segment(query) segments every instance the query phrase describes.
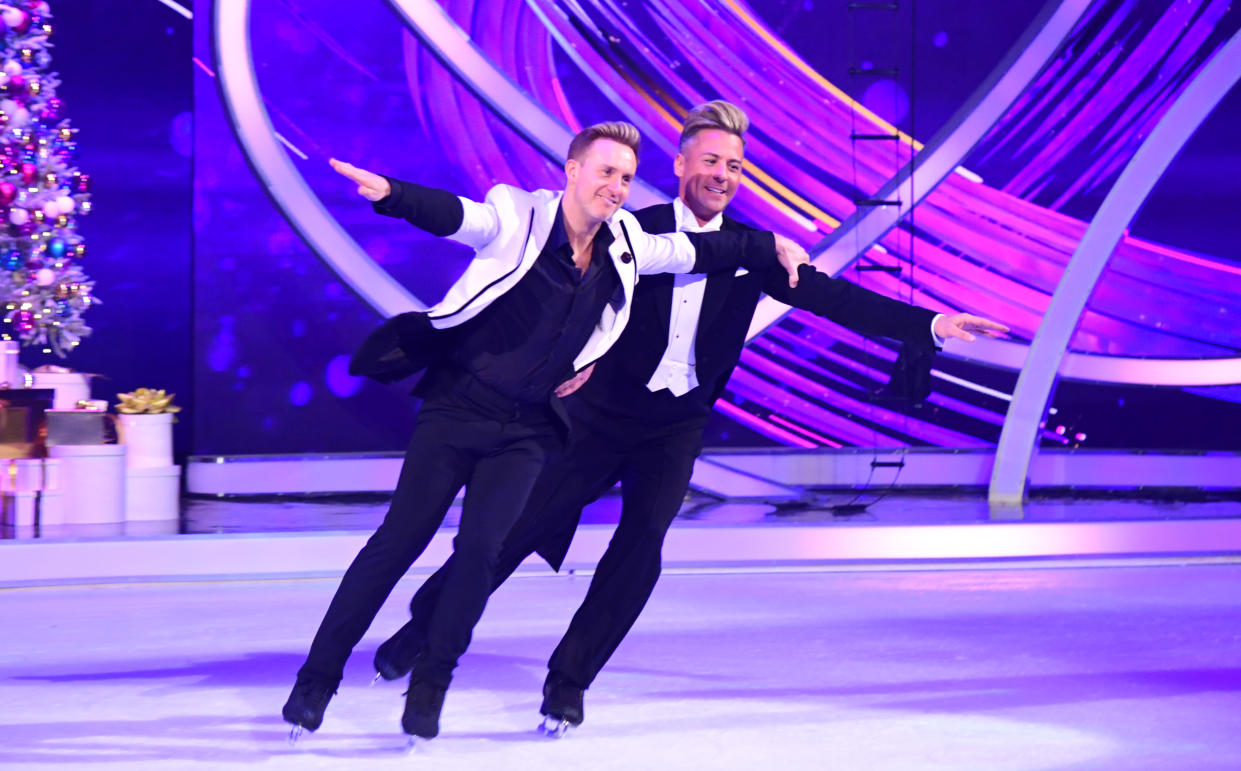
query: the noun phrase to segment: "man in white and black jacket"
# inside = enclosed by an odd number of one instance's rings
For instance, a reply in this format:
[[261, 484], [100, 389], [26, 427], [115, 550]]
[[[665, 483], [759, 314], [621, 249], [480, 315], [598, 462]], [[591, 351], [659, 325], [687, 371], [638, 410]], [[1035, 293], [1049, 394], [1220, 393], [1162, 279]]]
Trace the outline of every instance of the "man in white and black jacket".
[[766, 271], [776, 265], [793, 284], [807, 254], [791, 241], [761, 231], [722, 237], [646, 234], [630, 213], [621, 210], [636, 171], [639, 134], [629, 123], [604, 123], [583, 130], [569, 147], [564, 192], [522, 190], [499, 184], [479, 203], [439, 190], [380, 176], [333, 159], [333, 168], [353, 181], [378, 212], [474, 247], [475, 257], [441, 302], [426, 312], [404, 314], [386, 322], [363, 343], [351, 362], [351, 372], [388, 382], [426, 369], [415, 391], [423, 400], [390, 510], [347, 570], [317, 632], [282, 714], [295, 730], [316, 730], [341, 678], [345, 661], [398, 581], [427, 546], [461, 486], [467, 488], [452, 563], [441, 575], [441, 606], [427, 621], [423, 647], [413, 669], [401, 724], [406, 733], [427, 739], [437, 735], [445, 691], [492, 589], [494, 568], [502, 540], [519, 514], [546, 459], [564, 448], [569, 422], [554, 389], [610, 349], [627, 324], [638, 274], [746, 269]]
[[[800, 281], [792, 288], [779, 269], [729, 269], [705, 275], [663, 275], [643, 279], [635, 293], [631, 321], [615, 346], [594, 367], [589, 379], [565, 402], [576, 429], [568, 452], [546, 465], [529, 498], [526, 510], [505, 541], [494, 576], [496, 587], [535, 551], [559, 570], [583, 508], [621, 481], [623, 502], [620, 521], [583, 602], [550, 660], [541, 711], [558, 732], [583, 720], [583, 694], [638, 617], [660, 576], [662, 542], [685, 497], [707, 418], [738, 361], [751, 319], [762, 292], [866, 334], [903, 340], [907, 347], [934, 349], [948, 336], [973, 340], [972, 330], [992, 334], [1007, 330], [1003, 325], [965, 313], [948, 316], [899, 302], [823, 274], [808, 265], [800, 268]], [[643, 209], [634, 215], [647, 232], [753, 232], [722, 214], [740, 184], [747, 116], [733, 104], [716, 100], [694, 109], [684, 124], [675, 170], [680, 182], [676, 201]], [[375, 667], [387, 680], [402, 676], [426, 640], [425, 626], [448, 598], [440, 587], [456, 556], [428, 580], [411, 602], [412, 620], [376, 651]]]

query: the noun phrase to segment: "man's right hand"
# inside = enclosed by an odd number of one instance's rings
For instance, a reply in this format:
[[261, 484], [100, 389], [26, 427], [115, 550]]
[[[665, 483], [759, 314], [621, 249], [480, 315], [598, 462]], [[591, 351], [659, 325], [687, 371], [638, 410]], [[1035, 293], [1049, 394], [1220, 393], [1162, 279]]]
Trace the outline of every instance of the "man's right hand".
[[333, 169], [358, 185], [358, 193], [371, 202], [376, 202], [391, 194], [391, 186], [387, 179], [381, 176], [359, 168], [351, 164], [330, 158], [329, 162]]
[[809, 263], [809, 255], [800, 245], [788, 238], [778, 234], [773, 234], [775, 238], [776, 252], [779, 263], [789, 273], [789, 288], [795, 288], [798, 283], [798, 269], [800, 265]]

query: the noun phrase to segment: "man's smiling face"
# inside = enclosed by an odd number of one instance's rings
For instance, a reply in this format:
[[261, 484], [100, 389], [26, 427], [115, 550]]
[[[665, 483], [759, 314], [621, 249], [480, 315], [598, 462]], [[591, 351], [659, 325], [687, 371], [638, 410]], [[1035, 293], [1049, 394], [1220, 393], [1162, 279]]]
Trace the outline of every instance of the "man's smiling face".
[[582, 155], [580, 160], [570, 159], [566, 164], [566, 198], [583, 212], [591, 223], [601, 222], [611, 217], [627, 200], [632, 182], [636, 173], [637, 160], [633, 150], [625, 144], [610, 139], [602, 138], [593, 142]]
[[674, 171], [679, 179], [679, 197], [703, 224], [725, 210], [740, 186], [744, 159], [744, 144], [740, 136], [718, 129], [705, 129], [694, 134], [674, 161]]

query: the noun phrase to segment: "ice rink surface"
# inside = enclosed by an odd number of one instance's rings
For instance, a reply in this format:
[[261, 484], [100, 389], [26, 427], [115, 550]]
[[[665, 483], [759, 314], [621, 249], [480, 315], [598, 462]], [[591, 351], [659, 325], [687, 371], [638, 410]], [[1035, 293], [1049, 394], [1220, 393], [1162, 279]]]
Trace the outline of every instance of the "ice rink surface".
[[665, 574], [645, 614], [586, 696], [586, 723], [559, 741], [535, 732], [545, 661], [587, 587], [588, 576], [518, 575], [494, 596], [448, 694], [439, 738], [409, 755], [399, 725], [404, 683], [369, 685], [373, 650], [405, 617], [404, 605], [420, 579], [404, 579], [355, 653], [321, 729], [290, 747], [279, 710], [336, 583], [334, 579], [203, 582], [0, 589], [0, 767], [7, 768], [168, 769], [374, 769], [986, 769], [1241, 769], [1241, 564], [1141, 566], [838, 572], [689, 571]]

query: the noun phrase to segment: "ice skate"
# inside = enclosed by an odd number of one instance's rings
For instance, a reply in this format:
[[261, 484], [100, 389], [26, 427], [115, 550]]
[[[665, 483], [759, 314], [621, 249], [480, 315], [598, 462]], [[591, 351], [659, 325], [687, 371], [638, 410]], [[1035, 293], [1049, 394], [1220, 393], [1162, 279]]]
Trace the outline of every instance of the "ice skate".
[[416, 748], [418, 739], [428, 740], [437, 736], [439, 732], [439, 721], [443, 706], [446, 689], [421, 680], [411, 679], [410, 686], [406, 694], [405, 706], [401, 722], [403, 731], [410, 736], [410, 749]]
[[539, 726], [538, 731], [549, 738], [559, 739], [563, 737], [575, 724], [563, 719], [548, 715]]
[[424, 640], [417, 631], [413, 621], [410, 621], [377, 648], [372, 663], [377, 673], [371, 684], [377, 683], [380, 678], [390, 681], [401, 679], [411, 672], [418, 653], [423, 646]]
[[316, 731], [322, 723], [326, 708], [332, 697], [336, 692], [337, 683], [331, 683], [299, 676], [288, 699], [282, 709], [282, 718], [293, 726], [289, 735], [289, 744], [294, 744], [301, 737], [303, 730]]
[[539, 727], [540, 732], [552, 738], [561, 738], [572, 728], [581, 724], [584, 719], [584, 689], [580, 688], [572, 680], [557, 673], [553, 672], [548, 675], [543, 688], [544, 698], [539, 712], [545, 717]]

